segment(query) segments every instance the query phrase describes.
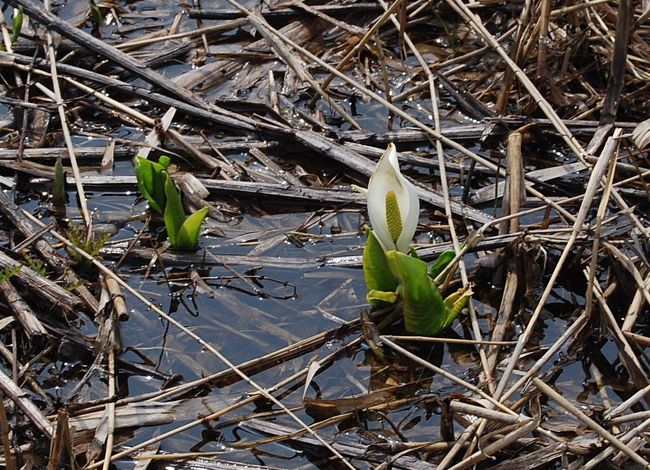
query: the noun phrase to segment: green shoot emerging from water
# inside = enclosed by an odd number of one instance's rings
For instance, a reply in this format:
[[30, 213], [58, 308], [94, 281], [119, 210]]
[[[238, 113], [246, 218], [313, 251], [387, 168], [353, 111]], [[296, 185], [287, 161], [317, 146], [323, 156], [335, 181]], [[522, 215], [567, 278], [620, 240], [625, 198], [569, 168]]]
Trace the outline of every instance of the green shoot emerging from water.
[[98, 30], [101, 25], [102, 21], [102, 15], [100, 10], [98, 6], [94, 0], [88, 0], [93, 26], [93, 29]]
[[151, 208], [158, 213], [163, 214], [165, 210], [166, 200], [165, 183], [167, 179], [167, 169], [170, 163], [170, 158], [164, 155], [159, 157], [158, 164], [142, 157], [136, 157], [135, 164], [135, 171], [139, 190], [144, 198], [147, 200]]
[[14, 12], [14, 16], [12, 22], [12, 34], [10, 40], [13, 45], [18, 39], [20, 35], [22, 29], [24, 14], [23, 8], [21, 6], [18, 10]]
[[[86, 230], [83, 226], [77, 225], [70, 220], [67, 232], [68, 239], [76, 247], [84, 251], [93, 257], [96, 257], [110, 236], [110, 234], [106, 233], [99, 236], [91, 233], [89, 237]], [[88, 264], [90, 260], [88, 260], [75, 250], [70, 249], [69, 252], [77, 264]]]
[[171, 178], [167, 175], [165, 186], [166, 203], [164, 213], [164, 220], [167, 231], [169, 241], [174, 249], [183, 250], [192, 250], [198, 247], [198, 239], [201, 226], [208, 212], [208, 208], [205, 207], [190, 215], [186, 216], [182, 205], [180, 193]]

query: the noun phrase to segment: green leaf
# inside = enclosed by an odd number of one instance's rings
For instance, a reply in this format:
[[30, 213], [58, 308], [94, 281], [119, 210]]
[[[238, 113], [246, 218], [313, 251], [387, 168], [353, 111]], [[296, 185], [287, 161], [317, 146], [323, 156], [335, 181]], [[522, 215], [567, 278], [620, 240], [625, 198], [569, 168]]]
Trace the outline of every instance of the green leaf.
[[185, 221], [185, 213], [182, 204], [179, 190], [176, 187], [172, 179], [165, 172], [166, 178], [165, 185], [164, 185], [166, 197], [166, 205], [164, 211], [164, 221], [170, 243], [174, 248], [178, 248], [178, 241], [177, 236], [181, 227]]
[[166, 204], [165, 184], [167, 177], [166, 170], [171, 162], [168, 156], [161, 156], [158, 163], [153, 162], [145, 158], [137, 156], [135, 162], [135, 171], [139, 189], [141, 193], [149, 203], [150, 207], [155, 211], [162, 214]]
[[186, 218], [179, 230], [176, 237], [176, 244], [175, 248], [180, 249], [193, 249], [197, 247], [199, 243], [198, 240], [201, 226], [208, 213], [208, 207], [203, 207], [203, 208], [195, 212]]
[[21, 6], [16, 14], [13, 18], [12, 23], [12, 34], [10, 40], [12, 44], [16, 42], [20, 35], [22, 27], [23, 22], [24, 12]]
[[171, 158], [165, 155], [161, 155], [158, 160], [158, 164], [161, 168], [161, 171], [167, 171], [168, 168], [171, 162]]
[[398, 289], [403, 302], [404, 317], [406, 329], [409, 333], [423, 335], [432, 335], [441, 331], [444, 327], [446, 318], [445, 306], [441, 293], [429, 277], [427, 264], [423, 261], [394, 250], [386, 252], [386, 258], [393, 274], [398, 280], [400, 285]]
[[166, 199], [167, 201], [165, 186], [166, 182], [169, 178], [165, 168], [158, 164], [152, 162], [152, 187], [150, 192], [158, 208], [160, 208], [159, 213], [163, 213], [166, 206]]
[[[389, 266], [385, 254], [381, 245], [375, 236], [373, 231], [366, 227], [366, 231], [367, 239], [363, 254], [363, 269], [368, 292], [377, 291], [381, 291], [385, 292], [396, 291], [398, 283]], [[367, 298], [368, 302], [374, 305], [380, 305], [383, 303], [380, 298], [372, 299], [368, 296]]]
[[455, 253], [452, 249], [448, 251], [446, 251], [439, 255], [433, 264], [430, 269], [430, 277], [435, 278], [444, 270], [455, 257]]
[[398, 300], [399, 294], [396, 292], [389, 292], [374, 290], [370, 290], [367, 295], [368, 302], [372, 303], [376, 301], [383, 303], [393, 304]]
[[467, 305], [473, 293], [471, 289], [471, 284], [469, 284], [455, 292], [444, 299], [445, 309], [445, 321], [443, 327], [443, 329], [451, 325], [455, 319]]
[[94, 0], [89, 0], [89, 6], [91, 13], [94, 27], [98, 29], [101, 25], [102, 21], [102, 16], [101, 12], [99, 8]]
[[153, 186], [153, 169], [152, 162], [140, 156], [136, 156], [134, 167], [139, 190], [143, 197], [148, 201], [151, 208], [158, 212], [162, 213], [162, 209], [158, 204], [151, 193]]

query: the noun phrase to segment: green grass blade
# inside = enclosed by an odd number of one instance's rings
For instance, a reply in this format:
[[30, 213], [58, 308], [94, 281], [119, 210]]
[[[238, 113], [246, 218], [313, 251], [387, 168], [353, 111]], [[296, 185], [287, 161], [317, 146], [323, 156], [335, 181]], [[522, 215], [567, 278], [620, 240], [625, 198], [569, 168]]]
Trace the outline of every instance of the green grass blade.
[[101, 25], [103, 19], [102, 16], [101, 12], [99, 8], [94, 0], [89, 0], [89, 7], [91, 14], [94, 28], [99, 28]]

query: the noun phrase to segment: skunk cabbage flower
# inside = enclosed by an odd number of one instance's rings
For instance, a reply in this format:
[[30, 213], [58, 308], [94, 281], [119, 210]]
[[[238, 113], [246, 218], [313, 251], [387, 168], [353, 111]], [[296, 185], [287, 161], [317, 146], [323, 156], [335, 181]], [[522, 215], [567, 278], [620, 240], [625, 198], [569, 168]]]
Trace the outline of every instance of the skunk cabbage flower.
[[385, 251], [396, 250], [406, 254], [416, 229], [419, 217], [419, 200], [414, 186], [401, 174], [394, 144], [390, 143], [386, 151], [381, 158], [370, 180], [367, 192], [367, 207], [373, 231], [375, 235]]
[[409, 245], [414, 235], [419, 217], [419, 200], [415, 188], [400, 172], [395, 146], [390, 143], [370, 179], [369, 186], [365, 192], [372, 231], [366, 227], [367, 240], [363, 255], [363, 268], [368, 292], [367, 301], [376, 306], [391, 304], [401, 300], [406, 332], [414, 334], [433, 335], [449, 327], [468, 302], [472, 294], [470, 284], [443, 299], [434, 279], [456, 257], [453, 251], [443, 253], [430, 267], [409, 250]]

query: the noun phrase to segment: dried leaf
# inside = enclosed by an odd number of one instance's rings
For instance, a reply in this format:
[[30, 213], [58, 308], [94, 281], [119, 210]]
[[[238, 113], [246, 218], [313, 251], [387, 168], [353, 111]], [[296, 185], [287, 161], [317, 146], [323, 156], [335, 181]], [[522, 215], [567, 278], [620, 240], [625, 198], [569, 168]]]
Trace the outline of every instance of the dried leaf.
[[642, 150], [650, 144], [650, 118], [637, 125], [632, 134], [632, 138], [635, 144], [638, 148]]

